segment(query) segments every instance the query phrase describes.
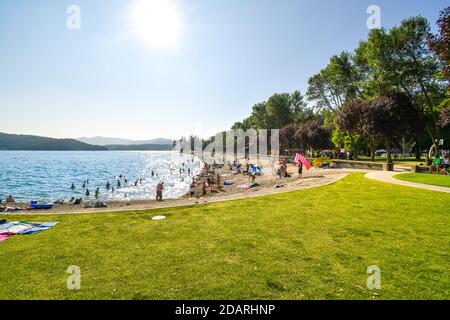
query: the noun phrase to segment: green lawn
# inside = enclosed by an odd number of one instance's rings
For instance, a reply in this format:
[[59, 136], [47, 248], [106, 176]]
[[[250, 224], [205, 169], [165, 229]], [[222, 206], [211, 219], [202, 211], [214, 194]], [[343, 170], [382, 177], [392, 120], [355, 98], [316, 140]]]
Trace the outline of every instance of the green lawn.
[[[135, 212], [65, 216], [16, 217], [33, 221], [60, 221], [59, 225], [48, 231], [32, 236], [15, 236], [0, 245], [0, 298], [27, 299], [291, 299], [450, 299], [450, 198], [447, 194], [387, 184], [367, 179], [362, 174], [356, 173], [336, 183], [320, 188], [203, 206]], [[82, 273], [81, 291], [69, 291], [66, 287], [66, 270], [69, 265], [79, 265]], [[366, 288], [367, 266], [378, 265], [382, 273], [382, 290], [371, 291]], [[162, 214], [169, 216], [165, 221], [152, 221], [151, 217]]]
[[412, 182], [425, 184], [446, 187], [450, 187], [450, 176], [440, 175], [435, 174], [413, 173], [406, 173], [404, 174], [394, 175], [395, 178], [400, 180]]

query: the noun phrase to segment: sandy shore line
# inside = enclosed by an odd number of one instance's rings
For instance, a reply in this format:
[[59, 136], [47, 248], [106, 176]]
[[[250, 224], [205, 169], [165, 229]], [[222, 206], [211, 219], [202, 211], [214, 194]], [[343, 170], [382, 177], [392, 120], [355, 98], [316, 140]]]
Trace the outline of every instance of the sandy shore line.
[[359, 171], [365, 172], [364, 170], [346, 169], [314, 169], [304, 172], [303, 176], [300, 180], [296, 172], [296, 168], [292, 166], [288, 166], [288, 171], [291, 175], [291, 178], [280, 179], [270, 175], [259, 176], [256, 180], [259, 186], [249, 190], [241, 190], [237, 186], [248, 183], [248, 177], [243, 175], [232, 175], [227, 167], [216, 171], [222, 176], [222, 181], [231, 180], [235, 183], [229, 187], [224, 187], [219, 191], [214, 192], [208, 191], [206, 196], [199, 199], [186, 195], [181, 198], [159, 202], [152, 200], [112, 201], [106, 202], [107, 208], [100, 208], [84, 207], [86, 203], [79, 205], [68, 204], [60, 205], [55, 205], [53, 209], [42, 211], [23, 211], [15, 213], [0, 213], [0, 214], [7, 215], [19, 216], [24, 214], [29, 215], [47, 215], [70, 214], [94, 214], [110, 212], [133, 211], [142, 211], [151, 209], [166, 208], [171, 208], [235, 200], [300, 190], [315, 188], [331, 184], [345, 177], [351, 172]]

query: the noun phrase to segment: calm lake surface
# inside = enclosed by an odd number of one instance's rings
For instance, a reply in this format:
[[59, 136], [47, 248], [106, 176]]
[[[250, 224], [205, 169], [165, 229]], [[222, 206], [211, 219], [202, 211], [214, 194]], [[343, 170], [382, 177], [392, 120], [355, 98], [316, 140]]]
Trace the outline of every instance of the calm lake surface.
[[[100, 187], [100, 199], [104, 200], [155, 199], [156, 185], [160, 180], [165, 182], [164, 198], [178, 198], [187, 192], [192, 179], [187, 173], [189, 167], [196, 175], [200, 169], [200, 162], [191, 156], [172, 152], [134, 152], [130, 151], [78, 152], [0, 151], [0, 199], [5, 199], [7, 195], [12, 194], [17, 201], [26, 202], [31, 200], [46, 201], [52, 201], [61, 199], [66, 201], [72, 197], [81, 197], [86, 200], [93, 199], [96, 187]], [[86, 190], [81, 186], [85, 180], [89, 180], [87, 187], [91, 194], [90, 198], [85, 197]], [[107, 181], [115, 188], [114, 192], [105, 190]], [[121, 188], [117, 189], [117, 181], [120, 175], [126, 176], [121, 181]], [[142, 182], [135, 186], [135, 181], [142, 178]], [[155, 171], [155, 177], [151, 177], [151, 171]], [[75, 190], [71, 190], [72, 183], [76, 186]], [[184, 168], [185, 172], [180, 173], [180, 168]], [[126, 178], [129, 183], [124, 183]]]

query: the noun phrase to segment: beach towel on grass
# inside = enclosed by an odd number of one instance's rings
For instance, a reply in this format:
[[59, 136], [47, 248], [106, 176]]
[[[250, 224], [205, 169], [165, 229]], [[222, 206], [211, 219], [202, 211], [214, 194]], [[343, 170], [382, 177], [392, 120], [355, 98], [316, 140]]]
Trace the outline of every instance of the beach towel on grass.
[[3, 234], [9, 233], [14, 235], [17, 234], [32, 234], [47, 230], [59, 223], [57, 222], [48, 222], [44, 223], [36, 222], [32, 223], [26, 222], [13, 221], [15, 222], [8, 222], [0, 225], [0, 233]]
[[21, 234], [25, 235], [34, 234], [43, 231], [47, 230], [58, 224], [58, 222], [48, 222], [46, 223], [33, 223], [33, 227], [32, 228], [22, 232], [18, 234]]
[[27, 222], [23, 222], [15, 221], [16, 222], [11, 222], [0, 225], [0, 232], [5, 233], [18, 234], [22, 232], [24, 232], [33, 228], [33, 226]]

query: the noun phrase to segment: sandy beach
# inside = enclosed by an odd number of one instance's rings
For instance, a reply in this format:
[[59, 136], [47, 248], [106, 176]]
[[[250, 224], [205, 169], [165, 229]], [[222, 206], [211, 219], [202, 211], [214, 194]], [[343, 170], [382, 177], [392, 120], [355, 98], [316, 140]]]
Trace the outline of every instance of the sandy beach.
[[[233, 174], [227, 166], [215, 170], [215, 175], [219, 174], [223, 185], [223, 181], [233, 181], [233, 185], [216, 189], [206, 188], [206, 195], [197, 199], [197, 196], [191, 197], [189, 193], [178, 199], [171, 199], [160, 202], [151, 199], [147, 200], [113, 201], [106, 201], [107, 208], [94, 208], [95, 202], [83, 202], [79, 205], [75, 205], [70, 203], [60, 204], [55, 204], [52, 210], [26, 210], [10, 214], [19, 216], [22, 214], [33, 214], [40, 215], [98, 213], [106, 212], [129, 211], [136, 211], [160, 208], [167, 208], [183, 206], [196, 205], [247, 198], [318, 187], [327, 185], [343, 178], [350, 172], [356, 171], [352, 169], [317, 169], [313, 168], [308, 171], [304, 170], [302, 178], [298, 178], [297, 168], [292, 165], [288, 165], [289, 178], [281, 178], [271, 175], [256, 176], [256, 181], [260, 186], [247, 190], [242, 190], [237, 187], [249, 183], [249, 179], [247, 175], [239, 174]], [[26, 209], [29, 204], [19, 203], [15, 205], [20, 208]], [[196, 180], [199, 185], [207, 178], [198, 176]], [[201, 192], [201, 187], [197, 187], [196, 194]]]

